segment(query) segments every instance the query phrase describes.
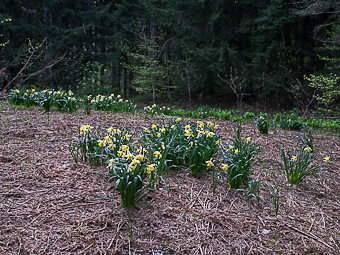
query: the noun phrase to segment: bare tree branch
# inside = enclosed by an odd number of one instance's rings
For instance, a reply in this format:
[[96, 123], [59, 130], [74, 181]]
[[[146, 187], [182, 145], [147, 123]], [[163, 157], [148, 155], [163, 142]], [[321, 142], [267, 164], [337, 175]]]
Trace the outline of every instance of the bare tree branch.
[[[40, 57], [41, 55], [40, 53], [38, 56], [34, 56], [35, 50], [36, 49], [32, 49], [32, 51], [25, 63], [24, 65], [11, 81], [2, 89], [2, 93], [3, 92], [12, 85], [14, 81], [16, 81], [19, 77], [24, 78], [19, 84], [23, 83], [30, 78], [40, 74], [46, 70], [47, 69], [52, 67], [61, 61], [62, 61], [66, 54], [65, 52], [63, 55], [57, 57], [52, 60], [39, 70], [36, 71], [29, 74], [23, 75], [23, 73], [31, 63], [32, 59], [36, 59]], [[10, 62], [6, 67], [2, 68], [0, 74], [6, 70], [13, 62], [12, 60], [11, 64]]]

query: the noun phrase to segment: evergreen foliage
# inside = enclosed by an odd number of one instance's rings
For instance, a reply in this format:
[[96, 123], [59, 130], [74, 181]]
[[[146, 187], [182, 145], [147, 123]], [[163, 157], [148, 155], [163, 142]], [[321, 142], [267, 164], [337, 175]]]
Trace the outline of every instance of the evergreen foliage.
[[[80, 94], [90, 94], [118, 92], [126, 96], [132, 96], [139, 93], [152, 95], [153, 100], [180, 98], [186, 99], [197, 98], [208, 95], [218, 96], [233, 95], [233, 91], [217, 77], [228, 77], [230, 70], [237, 70], [238, 78], [244, 80], [243, 95], [246, 102], [253, 100], [272, 104], [293, 106], [296, 96], [292, 95], [291, 84], [298, 80], [302, 91], [312, 96], [315, 90], [318, 102], [328, 109], [338, 102], [337, 89], [340, 79], [332, 79], [339, 76], [339, 37], [340, 29], [338, 13], [339, 6], [330, 1], [317, 7], [310, 1], [261, 0], [257, 1], [247, 0], [240, 1], [230, 0], [137, 0], [100, 1], [86, 0], [76, 1], [66, 0], [36, 1], [3, 0], [0, 4], [0, 21], [11, 20], [0, 24], [0, 89], [3, 89], [21, 68], [16, 60], [27, 48], [29, 39], [36, 43], [43, 43], [39, 60], [31, 63], [27, 68], [31, 70], [35, 70], [59, 55], [66, 54], [63, 61], [47, 69], [40, 75], [30, 77], [26, 83], [37, 86], [76, 91]], [[17, 84], [13, 83], [8, 89], [14, 88]], [[321, 79], [332, 82], [316, 82]], [[294, 90], [294, 94], [300, 93]]]

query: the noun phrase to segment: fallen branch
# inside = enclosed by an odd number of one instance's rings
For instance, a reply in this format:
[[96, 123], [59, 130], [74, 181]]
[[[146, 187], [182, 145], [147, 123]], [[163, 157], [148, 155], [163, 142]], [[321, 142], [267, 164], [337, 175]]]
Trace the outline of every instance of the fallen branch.
[[322, 240], [318, 237], [313, 234], [307, 233], [292, 226], [287, 224], [284, 225], [293, 230], [294, 230], [299, 233], [316, 241], [317, 241], [322, 244], [326, 246], [331, 249], [335, 250], [335, 248], [331, 246], [327, 243]]

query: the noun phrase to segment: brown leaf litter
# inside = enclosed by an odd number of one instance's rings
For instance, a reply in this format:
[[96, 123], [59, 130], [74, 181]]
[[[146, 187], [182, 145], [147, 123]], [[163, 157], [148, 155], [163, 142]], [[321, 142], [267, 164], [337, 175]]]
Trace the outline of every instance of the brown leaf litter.
[[[254, 126], [243, 124], [244, 136], [252, 136], [255, 141], [261, 145], [260, 161], [255, 165], [251, 179], [261, 180], [261, 205], [252, 205], [247, 202], [240, 192], [225, 188], [219, 179], [216, 192], [213, 194], [211, 174], [201, 178], [193, 178], [188, 171], [173, 171], [166, 180], [169, 193], [163, 184], [159, 184], [156, 190], [144, 197], [137, 207], [129, 212], [121, 207], [119, 203], [102, 198], [107, 197], [120, 201], [118, 192], [113, 190], [113, 184], [94, 172], [106, 171], [104, 168], [94, 168], [86, 163], [75, 164], [68, 150], [67, 144], [77, 135], [80, 125], [87, 124], [104, 128], [112, 126], [137, 131], [153, 122], [163, 121], [168, 118], [153, 118], [143, 115], [121, 114], [93, 112], [91, 116], [86, 116], [81, 113], [69, 114], [51, 112], [49, 121], [46, 113], [36, 108], [20, 110], [5, 105], [1, 112], [0, 137], [0, 254], [151, 254], [155, 255], [180, 254], [339, 254], [340, 238], [340, 187], [340, 143], [338, 139], [330, 136], [315, 135], [314, 144], [321, 155], [330, 155], [332, 163], [322, 170], [321, 175], [307, 178], [298, 188], [288, 185], [283, 172], [280, 151], [281, 146], [294, 147], [297, 141], [296, 132], [277, 130], [272, 131], [266, 136], [260, 135]], [[232, 137], [234, 124], [226, 121], [215, 121], [220, 127], [220, 133], [225, 143]], [[270, 198], [269, 187], [279, 189], [282, 203], [276, 218]]]

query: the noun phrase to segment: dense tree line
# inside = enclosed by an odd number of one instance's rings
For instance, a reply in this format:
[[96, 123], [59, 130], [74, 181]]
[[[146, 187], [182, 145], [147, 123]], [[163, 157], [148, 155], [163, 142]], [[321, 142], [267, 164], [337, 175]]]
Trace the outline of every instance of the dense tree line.
[[[139, 94], [152, 95], [152, 100], [179, 98], [201, 98], [209, 95], [220, 97], [230, 94], [235, 96], [237, 103], [254, 102], [287, 105], [293, 102], [302, 109], [316, 103], [329, 107], [339, 102], [340, 49], [340, 28], [339, 19], [340, 5], [338, 1], [278, 0], [138, 0], [51, 0], [47, 1], [24, 0], [2, 0], [0, 4], [0, 21], [11, 20], [0, 24], [0, 87], [10, 88], [27, 84], [62, 89], [72, 89], [84, 94], [119, 92], [127, 96]], [[33, 50], [36, 52], [23, 71], [17, 76]], [[10, 86], [6, 86], [13, 78], [17, 78]]]

